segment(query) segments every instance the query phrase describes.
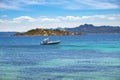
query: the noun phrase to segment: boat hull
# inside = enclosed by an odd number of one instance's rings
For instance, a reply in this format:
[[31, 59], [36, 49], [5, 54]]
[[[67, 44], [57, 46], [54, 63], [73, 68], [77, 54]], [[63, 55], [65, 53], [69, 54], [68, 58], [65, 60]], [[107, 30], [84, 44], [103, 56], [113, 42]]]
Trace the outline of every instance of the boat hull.
[[50, 45], [59, 44], [61, 42], [59, 41], [51, 41], [47, 43], [42, 43], [42, 42], [39, 44], [44, 45]]

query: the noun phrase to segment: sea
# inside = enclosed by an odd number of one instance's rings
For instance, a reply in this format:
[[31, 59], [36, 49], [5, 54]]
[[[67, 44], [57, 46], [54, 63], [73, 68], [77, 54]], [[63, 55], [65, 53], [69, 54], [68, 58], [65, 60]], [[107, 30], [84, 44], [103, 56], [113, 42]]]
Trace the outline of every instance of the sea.
[[[120, 80], [120, 34], [88, 34], [86, 35], [66, 36], [6, 36], [0, 35], [0, 80]], [[60, 44], [52, 45], [40, 45], [40, 41], [41, 41], [46, 38], [48, 38], [53, 41], [60, 40], [61, 42]]]

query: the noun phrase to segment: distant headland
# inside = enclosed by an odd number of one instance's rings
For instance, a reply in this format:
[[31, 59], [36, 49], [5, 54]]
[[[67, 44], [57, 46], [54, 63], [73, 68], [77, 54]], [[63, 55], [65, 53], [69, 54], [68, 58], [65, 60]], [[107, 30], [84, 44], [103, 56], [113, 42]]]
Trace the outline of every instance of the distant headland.
[[81, 25], [77, 27], [71, 28], [66, 28], [64, 29], [71, 32], [84, 33], [88, 34], [91, 33], [120, 33], [120, 26], [95, 26], [92, 24], [83, 24], [85, 25]]

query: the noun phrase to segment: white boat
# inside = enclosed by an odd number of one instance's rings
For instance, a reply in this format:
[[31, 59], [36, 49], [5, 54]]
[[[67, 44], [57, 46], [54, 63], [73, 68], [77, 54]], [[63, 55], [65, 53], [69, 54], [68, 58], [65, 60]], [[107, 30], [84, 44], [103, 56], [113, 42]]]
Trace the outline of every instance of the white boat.
[[59, 44], [61, 42], [59, 41], [49, 41], [49, 39], [47, 38], [40, 42], [41, 45], [48, 45]]

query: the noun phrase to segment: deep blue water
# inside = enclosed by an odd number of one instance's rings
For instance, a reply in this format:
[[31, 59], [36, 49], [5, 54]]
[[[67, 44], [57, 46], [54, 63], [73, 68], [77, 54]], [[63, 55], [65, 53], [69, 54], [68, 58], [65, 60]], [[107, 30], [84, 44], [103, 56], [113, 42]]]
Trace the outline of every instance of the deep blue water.
[[0, 35], [1, 37], [10, 36], [16, 33], [17, 32], [0, 32]]
[[[120, 80], [120, 34], [88, 34], [90, 35], [78, 36], [33, 36], [29, 37], [19, 36], [0, 36], [0, 80]], [[61, 43], [57, 45], [40, 45], [40, 41], [45, 38], [49, 38], [51, 40], [61, 40]]]

